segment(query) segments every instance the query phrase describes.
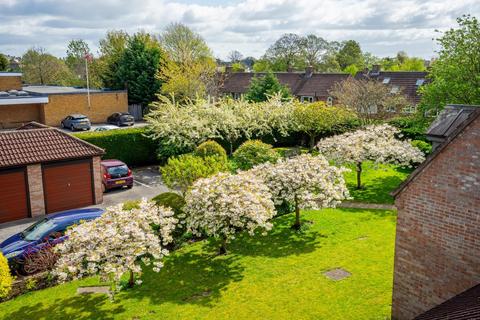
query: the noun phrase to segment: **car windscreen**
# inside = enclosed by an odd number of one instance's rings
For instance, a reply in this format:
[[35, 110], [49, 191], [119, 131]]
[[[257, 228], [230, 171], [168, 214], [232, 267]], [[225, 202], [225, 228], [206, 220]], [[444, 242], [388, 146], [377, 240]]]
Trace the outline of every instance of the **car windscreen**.
[[87, 118], [86, 116], [76, 116], [71, 118], [74, 120], [83, 120]]
[[55, 230], [58, 225], [54, 220], [48, 219], [46, 218], [36, 223], [24, 231], [22, 233], [24, 240], [29, 241], [35, 241], [39, 240], [47, 235], [51, 232]]
[[109, 167], [107, 170], [108, 172], [112, 178], [116, 178], [120, 177], [125, 176], [128, 174], [128, 167], [125, 165], [121, 165], [119, 166]]

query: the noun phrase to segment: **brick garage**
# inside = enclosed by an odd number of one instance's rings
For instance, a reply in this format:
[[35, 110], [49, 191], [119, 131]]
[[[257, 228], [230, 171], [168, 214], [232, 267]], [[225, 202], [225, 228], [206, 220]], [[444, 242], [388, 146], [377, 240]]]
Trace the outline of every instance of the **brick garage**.
[[30, 217], [40, 216], [51, 213], [100, 203], [103, 201], [100, 157], [104, 154], [103, 150], [57, 129], [33, 123], [20, 130], [5, 132], [0, 132], [0, 223]]
[[[394, 194], [398, 213], [395, 260], [392, 318], [399, 320], [412, 319], [442, 303], [466, 291], [480, 283], [480, 106], [461, 124], [409, 178]], [[457, 319], [471, 319], [467, 314]]]

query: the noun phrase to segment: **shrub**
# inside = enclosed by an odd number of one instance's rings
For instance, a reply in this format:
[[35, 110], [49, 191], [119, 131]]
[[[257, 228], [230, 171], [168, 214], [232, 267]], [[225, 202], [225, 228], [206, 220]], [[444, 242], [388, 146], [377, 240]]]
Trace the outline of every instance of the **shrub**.
[[414, 116], [406, 117], [398, 117], [393, 119], [389, 121], [389, 124], [399, 129], [402, 136], [412, 140], [419, 140], [426, 141], [426, 132], [432, 120], [419, 115]]
[[24, 256], [23, 263], [23, 272], [28, 275], [46, 271], [52, 270], [55, 264], [58, 259], [58, 254], [53, 251], [54, 243], [48, 242], [39, 250], [28, 250]]
[[180, 195], [176, 193], [172, 192], [166, 192], [158, 195], [151, 199], [158, 205], [171, 208], [174, 211], [175, 215], [180, 215], [183, 211], [183, 206], [185, 205], [185, 201], [183, 197]]
[[8, 264], [7, 260], [0, 251], [0, 298], [4, 298], [7, 297], [11, 290], [12, 282], [13, 281]]
[[106, 153], [103, 157], [105, 159], [117, 159], [122, 161], [131, 166], [135, 166], [153, 164], [157, 162], [156, 154], [157, 152], [158, 144], [148, 137], [145, 136], [147, 128], [128, 128], [130, 129], [108, 130], [110, 131], [82, 133], [75, 134], [75, 136], [85, 141], [104, 149]]
[[419, 149], [426, 155], [430, 154], [432, 150], [432, 146], [430, 143], [420, 140], [414, 140], [412, 141], [411, 142], [412, 146], [413, 146]]
[[170, 158], [165, 166], [160, 169], [163, 181], [169, 188], [174, 189], [178, 188], [184, 195], [188, 188], [196, 179], [205, 178], [222, 171], [228, 171], [228, 165], [226, 159], [222, 159], [217, 157], [200, 157], [193, 154], [186, 154], [176, 157]]
[[126, 200], [123, 204], [122, 209], [128, 211], [134, 209], [138, 209], [140, 204], [140, 200]]
[[195, 150], [195, 155], [202, 157], [213, 156], [219, 157], [222, 158], [226, 158], [227, 156], [225, 149], [218, 143], [212, 140], [208, 140], [208, 141], [201, 143]]
[[272, 146], [264, 143], [259, 140], [248, 140], [239, 147], [233, 154], [233, 159], [236, 163], [238, 167], [243, 170], [247, 170], [258, 164], [269, 162], [274, 163], [281, 157], [276, 150], [274, 150]]

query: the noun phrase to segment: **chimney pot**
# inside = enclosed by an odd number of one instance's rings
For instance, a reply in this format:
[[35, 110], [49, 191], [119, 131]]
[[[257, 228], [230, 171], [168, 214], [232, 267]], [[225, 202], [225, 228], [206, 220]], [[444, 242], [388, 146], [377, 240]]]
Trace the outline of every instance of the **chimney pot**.
[[314, 70], [313, 66], [308, 66], [307, 68], [306, 66], [305, 74], [307, 78], [310, 78], [312, 75]]

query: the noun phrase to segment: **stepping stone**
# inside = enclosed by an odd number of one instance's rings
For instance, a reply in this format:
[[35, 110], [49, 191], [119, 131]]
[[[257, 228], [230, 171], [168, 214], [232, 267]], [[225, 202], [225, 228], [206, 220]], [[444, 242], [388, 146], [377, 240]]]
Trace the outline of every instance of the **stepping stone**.
[[91, 286], [89, 287], [81, 287], [77, 288], [77, 294], [87, 294], [98, 293], [110, 295], [110, 287], [108, 286]]
[[351, 276], [351, 273], [341, 268], [335, 268], [323, 273], [326, 277], [330, 279], [330, 280], [337, 281], [344, 279]]

